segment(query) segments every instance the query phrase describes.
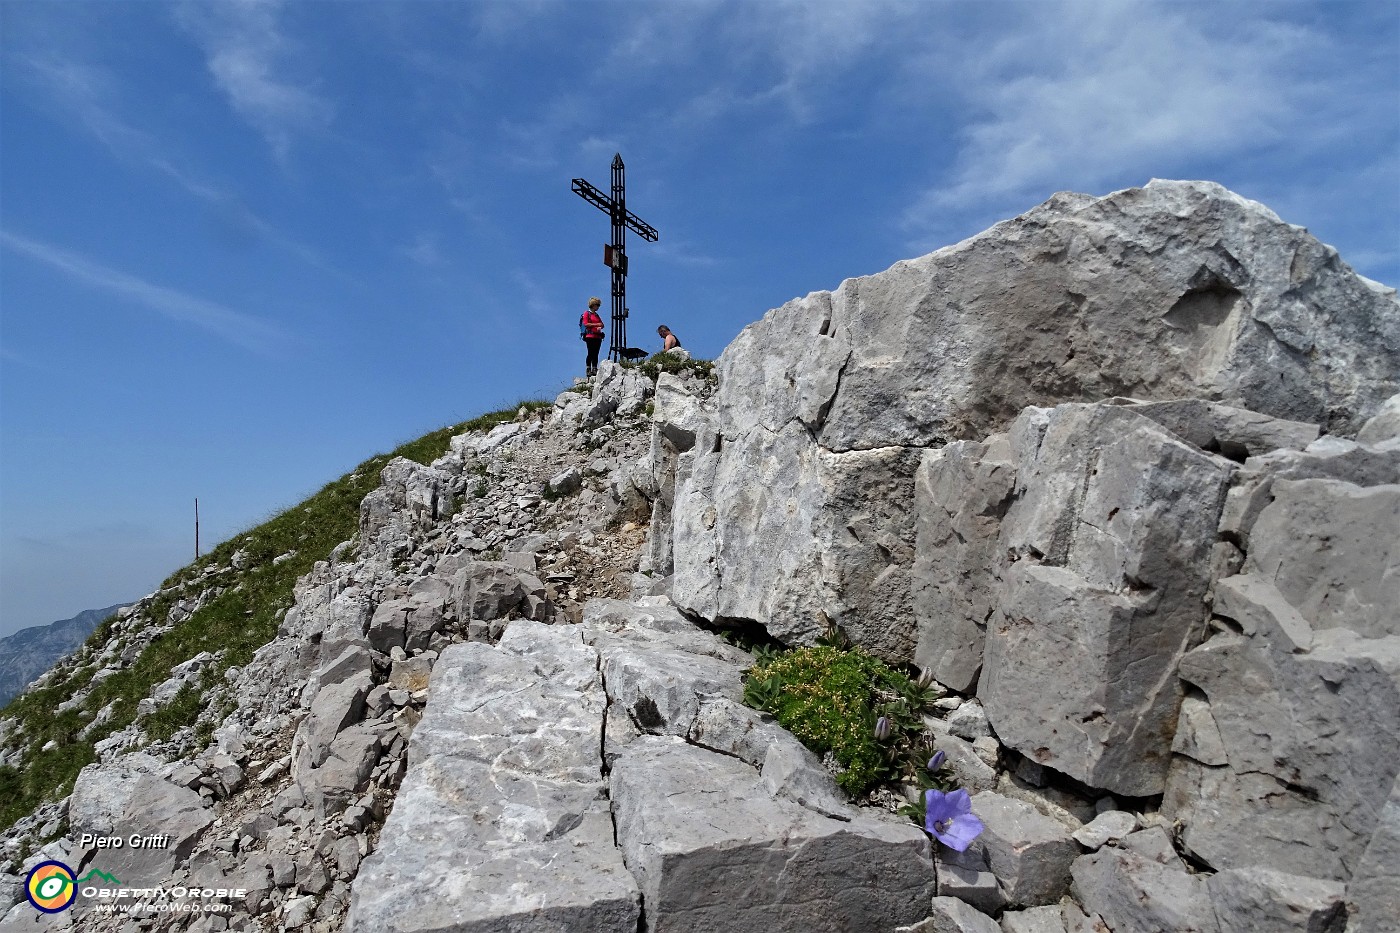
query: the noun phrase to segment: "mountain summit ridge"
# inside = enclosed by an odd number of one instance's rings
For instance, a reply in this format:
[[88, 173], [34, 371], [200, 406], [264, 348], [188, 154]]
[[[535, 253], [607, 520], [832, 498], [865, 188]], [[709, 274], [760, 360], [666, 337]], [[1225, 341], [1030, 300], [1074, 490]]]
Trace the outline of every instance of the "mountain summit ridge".
[[[269, 547], [242, 555], [254, 567], [314, 560], [277, 604], [275, 636], [239, 655], [187, 652], [106, 732], [68, 795], [20, 819], [5, 836], [12, 922], [45, 924], [17, 891], [23, 871], [45, 858], [101, 867], [132, 884], [171, 882], [243, 894], [200, 896], [228, 913], [159, 915], [152, 929], [423, 931], [811, 930], [1074, 929], [1377, 929], [1398, 910], [1391, 880], [1400, 858], [1400, 631], [1387, 601], [1400, 574], [1400, 303], [1299, 228], [1210, 182], [1157, 182], [1098, 198], [1065, 194], [956, 246], [785, 304], [744, 330], [709, 371], [667, 362], [658, 373], [604, 363], [596, 379], [545, 404], [444, 436], [432, 456], [380, 458], [367, 467], [353, 535], [315, 556]], [[749, 655], [719, 635], [757, 632], [789, 648], [840, 633], [893, 665], [921, 665], [942, 687], [923, 724], [985, 830], [958, 854], [891, 813], [910, 784], [849, 801], [822, 759], [743, 699]], [[231, 548], [172, 592], [126, 614], [92, 650], [120, 666], [137, 628], [159, 628], [139, 656], [235, 590]], [[81, 850], [78, 835], [121, 823], [171, 840], [156, 852]], [[64, 715], [102, 717], [77, 667]], [[101, 931], [125, 922], [80, 904], [60, 924]], [[24, 740], [9, 718], [0, 724], [9, 756]]]

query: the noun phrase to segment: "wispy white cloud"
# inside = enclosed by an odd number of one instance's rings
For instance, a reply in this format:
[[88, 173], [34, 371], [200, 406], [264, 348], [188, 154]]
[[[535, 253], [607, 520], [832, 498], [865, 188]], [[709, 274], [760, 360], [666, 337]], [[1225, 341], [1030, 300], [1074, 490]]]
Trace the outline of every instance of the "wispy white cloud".
[[47, 102], [58, 107], [75, 118], [82, 127], [115, 153], [151, 149], [153, 142], [149, 135], [133, 128], [114, 113], [112, 103], [113, 83], [106, 71], [78, 62], [47, 54], [43, 55], [19, 55], [16, 63], [20, 73], [32, 85], [38, 89]]
[[559, 306], [558, 302], [551, 299], [545, 288], [529, 274], [521, 270], [515, 270], [512, 274], [512, 278], [520, 289], [525, 310], [537, 321], [549, 321], [556, 317]]
[[15, 351], [8, 347], [0, 346], [0, 361], [4, 361], [7, 365], [16, 366], [42, 373], [53, 373], [57, 372], [52, 367], [37, 362]]
[[8, 231], [0, 231], [0, 244], [20, 254], [49, 266], [84, 284], [115, 295], [179, 322], [196, 326], [230, 342], [265, 355], [287, 339], [281, 329], [266, 321], [201, 298], [167, 287], [151, 283], [133, 275], [104, 266], [76, 253]]
[[590, 162], [601, 160], [606, 160], [610, 165], [612, 155], [621, 151], [622, 145], [616, 138], [601, 138], [597, 136], [589, 136], [579, 143], [578, 150], [583, 161]]
[[178, 19], [205, 51], [207, 68], [235, 112], [262, 134], [279, 160], [287, 159], [294, 136], [327, 127], [333, 118], [334, 108], [307, 83], [289, 74], [295, 46], [281, 28], [281, 0], [224, 0], [218, 3], [188, 3], [179, 8]]
[[428, 268], [442, 266], [445, 261], [438, 244], [437, 237], [430, 233], [418, 233], [411, 244], [401, 247], [398, 252], [419, 265]]
[[598, 71], [623, 83], [669, 82], [681, 73], [692, 86], [677, 86], [662, 115], [671, 126], [692, 131], [738, 116], [759, 113], [772, 117], [776, 126], [800, 126], [821, 118], [841, 95], [853, 70], [873, 66], [882, 68], [915, 38], [910, 26], [928, 19], [942, 4], [865, 0], [839, 3], [802, 0], [766, 0], [760, 3], [695, 2], [635, 8], [621, 25], [621, 35]]
[[647, 252], [653, 254], [660, 260], [677, 265], [695, 267], [713, 267], [720, 264], [720, 260], [701, 251], [690, 243], [668, 238], [647, 247]]
[[958, 150], [947, 175], [924, 191], [904, 217], [911, 228], [927, 227], [945, 212], [969, 211], [988, 204], [1039, 199], [1065, 186], [1091, 190], [1136, 169], [1142, 176], [1167, 175], [1196, 160], [1263, 151], [1278, 145], [1316, 145], [1317, 139], [1293, 139], [1302, 119], [1324, 105], [1333, 91], [1306, 67], [1326, 48], [1326, 38], [1295, 24], [1246, 15], [1248, 7], [1225, 29], [1215, 17], [1199, 17], [1200, 7], [1154, 3], [1094, 3], [1016, 6], [1026, 17], [1005, 24], [993, 41], [960, 44], [942, 43], [913, 70], [931, 96], [952, 94], [969, 115], [956, 136]]
[[177, 164], [177, 157], [155, 135], [132, 125], [120, 115], [120, 84], [109, 72], [85, 63], [48, 54], [19, 56], [16, 63], [19, 72], [41, 100], [58, 118], [71, 121], [102, 143], [120, 161], [144, 165], [167, 178], [208, 207], [214, 220], [222, 228], [241, 231], [250, 239], [263, 239], [310, 265], [344, 277], [344, 273], [332, 267], [319, 252], [281, 232], [253, 210], [237, 196], [197, 177], [195, 173]]

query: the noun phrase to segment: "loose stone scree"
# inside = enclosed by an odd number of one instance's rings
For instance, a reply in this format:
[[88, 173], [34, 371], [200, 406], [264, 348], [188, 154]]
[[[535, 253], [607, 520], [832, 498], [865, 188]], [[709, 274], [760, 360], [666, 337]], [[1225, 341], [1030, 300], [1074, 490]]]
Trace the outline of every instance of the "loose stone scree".
[[627, 261], [625, 250], [625, 232], [628, 227], [651, 243], [659, 239], [658, 231], [625, 208], [625, 166], [619, 152], [612, 161], [612, 177], [611, 198], [583, 178], [572, 179], [572, 190], [610, 216], [612, 229], [612, 243], [604, 246], [604, 264], [612, 268], [611, 291], [611, 316], [612, 324], [609, 357], [613, 362], [621, 362], [623, 351], [627, 348], [626, 327], [627, 310], [625, 296]]

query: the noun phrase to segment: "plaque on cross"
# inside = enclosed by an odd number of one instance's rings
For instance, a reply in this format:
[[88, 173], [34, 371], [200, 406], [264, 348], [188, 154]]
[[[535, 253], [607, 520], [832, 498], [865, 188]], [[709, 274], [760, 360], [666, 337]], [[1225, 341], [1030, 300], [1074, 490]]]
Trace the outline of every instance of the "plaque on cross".
[[575, 177], [572, 181], [572, 190], [610, 216], [612, 229], [612, 242], [604, 247], [604, 263], [612, 269], [611, 295], [612, 325], [609, 358], [616, 362], [621, 360], [623, 351], [627, 348], [626, 325], [628, 310], [626, 306], [625, 289], [628, 263], [625, 248], [625, 232], [629, 228], [650, 242], [658, 241], [659, 233], [625, 207], [625, 167], [619, 152], [612, 161], [611, 197], [584, 179]]

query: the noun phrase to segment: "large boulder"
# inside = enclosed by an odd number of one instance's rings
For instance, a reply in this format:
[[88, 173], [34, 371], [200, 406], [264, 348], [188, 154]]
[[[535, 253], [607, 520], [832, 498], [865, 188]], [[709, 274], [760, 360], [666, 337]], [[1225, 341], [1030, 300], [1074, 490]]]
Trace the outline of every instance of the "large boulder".
[[1180, 866], [1162, 863], [1127, 850], [1106, 848], [1076, 859], [1072, 867], [1074, 897], [1086, 911], [1101, 916], [1109, 930], [1149, 933], [1218, 933], [1220, 928], [1205, 879], [1187, 872]]
[[[1400, 309], [1393, 292], [1354, 274], [1331, 249], [1261, 206], [1208, 182], [1158, 182], [1099, 198], [1065, 194], [962, 243], [788, 303], [744, 330], [719, 359], [720, 387], [715, 400], [717, 442], [696, 450], [689, 471], [675, 480], [673, 596], [681, 607], [707, 617], [756, 619], [785, 641], [809, 642], [821, 632], [820, 612], [843, 624], [855, 639], [888, 657], [909, 661], [921, 641], [911, 626], [915, 525], [909, 516], [922, 452], [1003, 429], [1023, 407], [1126, 396], [1163, 400], [1199, 398], [1304, 425], [1295, 431], [1259, 430], [1218, 410], [1162, 412], [1160, 418], [1217, 424], [1201, 442], [1237, 458], [1276, 444], [1298, 444], [1311, 424], [1333, 433], [1354, 432], [1400, 387]], [[949, 679], [963, 678], [975, 659], [958, 658]]]
[[118, 878], [127, 887], [152, 887], [168, 883], [176, 863], [188, 858], [199, 839], [215, 819], [198, 794], [165, 779], [171, 767], [144, 753], [134, 753], [85, 767], [78, 775], [68, 805], [69, 838], [76, 843], [68, 864], [98, 868]]
[[354, 886], [347, 928], [366, 933], [406, 933], [410, 931], [573, 931], [607, 933], [638, 928], [638, 889], [613, 842], [598, 751], [606, 704], [595, 652], [581, 641], [579, 630], [518, 620], [508, 627], [498, 648], [475, 642], [449, 647], [434, 665], [431, 699], [409, 745], [411, 764], [375, 852], [364, 861]]
[[634, 416], [640, 412], [653, 391], [653, 382], [637, 369], [626, 367], [610, 361], [604, 361], [599, 365], [592, 389], [589, 407], [583, 415], [582, 422], [584, 427], [591, 428], [603, 424], [615, 416], [623, 417]]
[[818, 931], [825, 933], [880, 933], [925, 916], [935, 882], [925, 834], [911, 824], [879, 821], [862, 816], [840, 821], [756, 790], [757, 774], [744, 762], [689, 745], [679, 738], [640, 737], [615, 764], [610, 779], [619, 845], [641, 888], [650, 932], [720, 930], [747, 933]]
[[742, 672], [750, 662], [749, 655], [708, 633], [699, 631], [671, 606], [663, 605], [642, 609], [614, 599], [591, 600], [585, 609], [583, 638], [599, 652], [599, 668], [609, 695], [604, 750], [605, 759], [611, 761], [633, 740], [643, 734], [690, 735], [704, 699], [726, 697], [734, 702], [742, 699]]

